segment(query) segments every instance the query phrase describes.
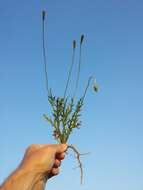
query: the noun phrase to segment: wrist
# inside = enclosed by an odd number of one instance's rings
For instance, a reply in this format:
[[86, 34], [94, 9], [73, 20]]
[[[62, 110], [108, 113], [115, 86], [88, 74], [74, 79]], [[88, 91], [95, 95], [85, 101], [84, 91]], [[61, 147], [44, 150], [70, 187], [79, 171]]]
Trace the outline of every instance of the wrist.
[[22, 167], [20, 166], [17, 170], [10, 175], [3, 184], [1, 190], [10, 190], [8, 189], [15, 190], [19, 189], [22, 190], [30, 190], [34, 189], [35, 190], [43, 190], [46, 182], [46, 179], [44, 175], [39, 172], [32, 170], [31, 170], [27, 168], [22, 166]]

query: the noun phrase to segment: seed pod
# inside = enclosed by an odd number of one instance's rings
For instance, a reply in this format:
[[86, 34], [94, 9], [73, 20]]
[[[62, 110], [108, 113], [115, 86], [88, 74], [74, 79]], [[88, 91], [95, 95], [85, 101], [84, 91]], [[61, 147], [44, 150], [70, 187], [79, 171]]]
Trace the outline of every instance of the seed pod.
[[42, 19], [44, 22], [46, 14], [46, 13], [47, 12], [43, 10], [42, 13]]
[[95, 78], [93, 85], [93, 90], [96, 92], [100, 91], [99, 90], [99, 88], [96, 82], [96, 80]]
[[74, 39], [73, 44], [73, 49], [77, 48], [76, 47], [76, 41]]
[[80, 44], [82, 44], [84, 39], [84, 35], [83, 34], [81, 35]]

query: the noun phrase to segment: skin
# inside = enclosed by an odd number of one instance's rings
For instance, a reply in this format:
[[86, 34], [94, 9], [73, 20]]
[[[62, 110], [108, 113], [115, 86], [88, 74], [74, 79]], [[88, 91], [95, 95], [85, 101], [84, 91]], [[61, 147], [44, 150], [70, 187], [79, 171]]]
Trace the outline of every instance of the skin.
[[67, 145], [65, 144], [53, 145], [55, 144], [45, 145], [38, 145], [34, 144], [29, 147], [26, 151], [23, 159], [19, 166], [5, 181], [0, 188], [0, 190], [19, 190], [17, 189], [24, 190], [43, 190], [45, 189], [45, 185], [48, 179], [52, 177], [57, 175], [59, 172], [59, 168], [61, 164], [61, 162], [64, 158], [65, 154], [65, 152], [67, 149]]

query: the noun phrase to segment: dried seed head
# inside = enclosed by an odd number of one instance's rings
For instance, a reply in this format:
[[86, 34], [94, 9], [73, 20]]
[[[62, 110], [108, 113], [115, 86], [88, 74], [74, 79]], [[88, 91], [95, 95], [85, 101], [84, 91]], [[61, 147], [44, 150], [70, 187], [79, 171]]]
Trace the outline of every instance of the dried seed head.
[[94, 91], [97, 92], [99, 91], [99, 88], [96, 82], [96, 79], [94, 79], [93, 88]]
[[81, 35], [80, 44], [82, 44], [84, 39], [84, 35], [83, 34]]
[[46, 15], [46, 11], [43, 10], [42, 13], [42, 19], [44, 22]]
[[73, 44], [73, 49], [77, 48], [76, 47], [76, 41], [74, 39]]

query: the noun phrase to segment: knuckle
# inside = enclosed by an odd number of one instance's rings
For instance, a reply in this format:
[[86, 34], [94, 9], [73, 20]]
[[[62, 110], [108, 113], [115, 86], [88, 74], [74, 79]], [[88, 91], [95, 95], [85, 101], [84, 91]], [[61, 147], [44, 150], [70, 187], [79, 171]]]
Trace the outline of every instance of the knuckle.
[[29, 153], [35, 150], [36, 148], [37, 150], [37, 145], [36, 144], [33, 144], [29, 145], [30, 146], [26, 149], [26, 153]]
[[31, 144], [28, 148], [30, 150], [32, 150], [38, 147], [37, 146], [36, 144]]

